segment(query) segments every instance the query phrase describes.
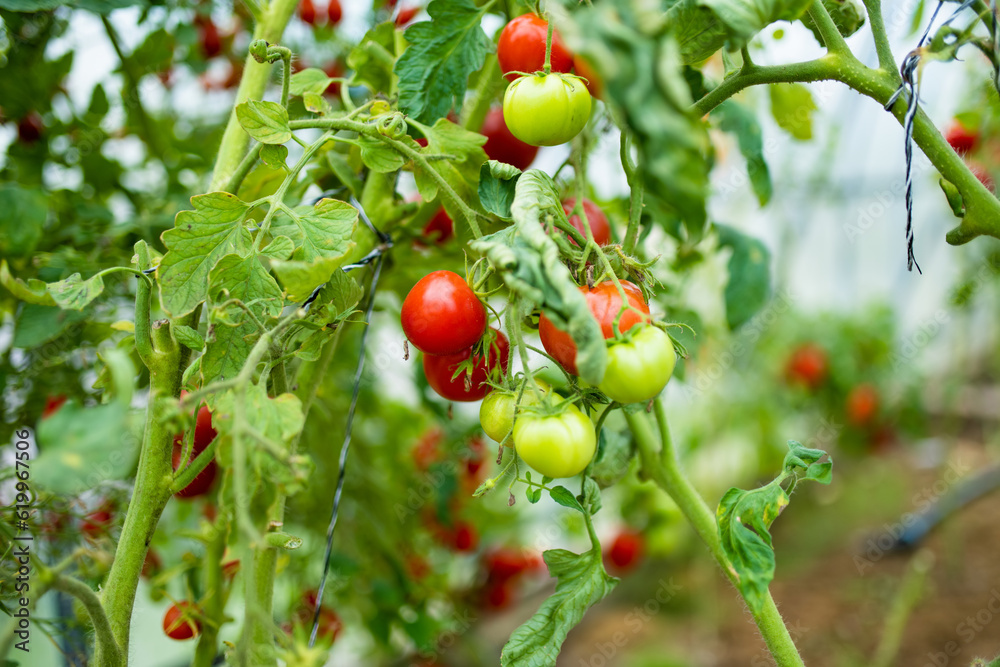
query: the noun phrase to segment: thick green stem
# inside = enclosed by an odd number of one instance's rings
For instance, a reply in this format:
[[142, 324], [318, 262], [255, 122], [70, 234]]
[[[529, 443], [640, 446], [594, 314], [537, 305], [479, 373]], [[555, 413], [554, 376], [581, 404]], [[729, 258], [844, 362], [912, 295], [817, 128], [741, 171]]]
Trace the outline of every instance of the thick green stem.
[[196, 649], [192, 667], [211, 667], [218, 654], [218, 632], [225, 619], [224, 614], [226, 598], [224, 584], [222, 563], [227, 539], [227, 518], [220, 513], [212, 527], [213, 533], [207, 544], [204, 560], [205, 589], [206, 593], [201, 609], [209, 622], [203, 625]]
[[821, 0], [814, 0], [808, 11], [810, 17], [816, 25], [827, 49], [831, 53], [850, 53], [850, 50], [831, 17]]
[[[657, 406], [657, 418], [660, 434], [660, 448], [645, 412], [623, 413], [636, 441], [644, 472], [673, 499], [704, 542], [732, 584], [736, 582], [736, 575], [722, 548], [714, 515], [701, 497], [681, 471], [670, 439], [665, 416], [662, 406]], [[803, 662], [769, 592], [767, 593], [762, 610], [752, 615], [768, 648], [780, 667], [805, 667]]]
[[159, 321], [152, 326], [153, 353], [148, 363], [150, 375], [150, 392], [143, 440], [138, 467], [135, 486], [113, 562], [101, 596], [116, 643], [121, 649], [121, 656], [117, 659], [106, 654], [98, 643], [95, 664], [102, 667], [124, 664], [128, 656], [130, 626], [137, 586], [148, 548], [160, 516], [170, 496], [170, 486], [173, 474], [171, 459], [173, 435], [158, 418], [158, 406], [164, 398], [179, 396], [180, 387], [179, 346], [173, 338], [168, 321]]
[[[247, 152], [250, 139], [237, 120], [234, 105], [221, 142], [209, 189], [210, 192], [220, 190], [230, 179], [237, 169]], [[255, 27], [253, 39], [263, 39], [271, 43], [278, 43], [297, 4], [297, 0], [271, 0], [262, 18]], [[270, 76], [271, 65], [267, 63], [258, 63], [249, 53], [244, 64], [243, 74], [236, 96], [236, 105], [251, 99], [262, 99]]]

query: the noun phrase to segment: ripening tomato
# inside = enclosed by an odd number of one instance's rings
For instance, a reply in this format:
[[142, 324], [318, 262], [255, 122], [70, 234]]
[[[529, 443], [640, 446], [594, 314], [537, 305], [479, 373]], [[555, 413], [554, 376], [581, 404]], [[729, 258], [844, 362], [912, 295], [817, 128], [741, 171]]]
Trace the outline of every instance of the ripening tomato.
[[28, 144], [33, 144], [42, 136], [43, 124], [41, 116], [32, 110], [17, 123], [17, 131], [19, 143]]
[[480, 133], [488, 138], [483, 148], [489, 158], [512, 165], [522, 171], [527, 169], [534, 160], [538, 152], [538, 147], [526, 143], [520, 140], [512, 134], [505, 123], [502, 109], [498, 107], [490, 110], [483, 123]]
[[442, 244], [448, 241], [454, 236], [454, 224], [452, 219], [447, 213], [443, 206], [438, 211], [427, 223], [424, 227], [422, 233], [424, 238], [434, 243]]
[[341, 20], [343, 14], [340, 0], [330, 0], [327, 9], [328, 22], [335, 27]]
[[[607, 218], [602, 209], [589, 199], [584, 198], [582, 207], [596, 243], [601, 246], [605, 246], [611, 242], [611, 229]], [[569, 217], [568, 221], [574, 227], [586, 238], [587, 234], [585, 225], [580, 215], [570, 215], [576, 203], [576, 198], [568, 198], [562, 202], [563, 209]], [[571, 243], [576, 244], [571, 238]]]
[[574, 55], [573, 62], [575, 74], [583, 79], [590, 94], [595, 98], [601, 98], [603, 91], [603, 82], [601, 78], [590, 64], [586, 58], [578, 55]]
[[974, 149], [978, 143], [979, 139], [979, 132], [973, 129], [969, 129], [956, 119], [954, 119], [946, 131], [946, 139], [953, 149], [960, 154], [968, 153]]
[[492, 581], [505, 581], [516, 577], [526, 572], [539, 568], [543, 563], [537, 553], [515, 548], [503, 547], [491, 551], [486, 557], [485, 562], [488, 579]]
[[814, 343], [804, 343], [794, 350], [786, 363], [785, 376], [790, 384], [802, 384], [814, 390], [821, 386], [827, 377], [829, 365], [826, 350]]
[[201, 625], [197, 618], [199, 612], [197, 606], [187, 601], [180, 601], [170, 606], [164, 616], [163, 621], [163, 629], [166, 635], [172, 639], [179, 640], [187, 640], [195, 637], [200, 633]]
[[627, 340], [611, 342], [608, 349], [608, 362], [604, 377], [598, 386], [609, 398], [623, 404], [649, 401], [661, 392], [671, 377], [676, 361], [676, 354], [670, 337], [655, 325], [645, 325], [629, 332]]
[[520, 458], [539, 473], [552, 478], [572, 477], [583, 471], [595, 454], [597, 441], [593, 422], [576, 405], [569, 405], [560, 414], [548, 415], [526, 413], [519, 415], [513, 426], [513, 438], [515, 450]]
[[503, 103], [503, 114], [508, 128], [515, 137], [533, 146], [553, 146], [568, 142], [583, 130], [590, 118], [592, 102], [591, 97], [581, 79], [572, 75], [551, 73], [547, 75], [522, 76], [507, 87]]
[[465, 469], [466, 473], [470, 478], [477, 479], [485, 461], [485, 444], [481, 436], [475, 435], [468, 441], [468, 455], [465, 459]]
[[848, 421], [855, 426], [866, 426], [872, 423], [878, 411], [880, 403], [879, 394], [876, 388], [870, 384], [860, 384], [851, 389], [846, 398], [845, 407]]
[[[338, 614], [331, 609], [321, 606], [320, 611], [317, 635], [327, 643], [332, 643], [338, 637], [343, 625]], [[294, 620], [307, 627], [311, 628], [318, 592], [314, 590], [303, 593], [301, 605], [294, 616]]]
[[[605, 339], [614, 338], [614, 322], [621, 312], [617, 330], [623, 333], [635, 325], [649, 321], [649, 310], [640, 288], [628, 281], [620, 281], [622, 287], [631, 308], [623, 311], [622, 300], [613, 281], [605, 281], [589, 289], [585, 286], [579, 287], [585, 296], [591, 312], [600, 324]], [[559, 329], [543, 314], [539, 323], [539, 332], [544, 349], [568, 371], [574, 375], [578, 374], [575, 362], [577, 348], [569, 334]]]
[[[334, 60], [325, 67], [324, 71], [327, 76], [331, 78], [343, 78], [344, 74], [343, 67], [339, 60]], [[336, 97], [340, 95], [342, 82], [336, 81], [330, 83], [324, 92], [324, 94], [332, 95]]]
[[410, 23], [419, 12], [421, 8], [418, 6], [412, 6], [408, 7], [401, 7], [396, 16], [395, 23], [397, 27], [403, 27]]
[[301, 1], [298, 7], [299, 18], [305, 23], [309, 25], [315, 25], [317, 15], [313, 0], [301, 0]]
[[619, 571], [626, 571], [632, 569], [642, 557], [644, 550], [644, 539], [641, 533], [628, 529], [623, 529], [614, 539], [606, 551], [606, 557]]
[[211, 412], [207, 406], [202, 406], [199, 410], [197, 415], [193, 446], [194, 453], [197, 454], [204, 450], [214, 440], [217, 435], [217, 431], [213, 428]]
[[473, 525], [463, 521], [459, 521], [454, 524], [452, 535], [452, 545], [455, 550], [459, 552], [466, 552], [474, 550], [478, 544], [478, 533]]
[[510, 605], [514, 598], [513, 587], [510, 581], [504, 580], [498, 580], [496, 581], [488, 581], [484, 593], [484, 601], [487, 608], [495, 610], [501, 610], [506, 608]]
[[441, 459], [441, 454], [440, 447], [444, 434], [440, 427], [434, 426], [427, 430], [417, 441], [413, 447], [412, 452], [412, 457], [416, 466], [420, 470], [426, 470], [434, 463]]
[[[458, 402], [469, 402], [479, 400], [488, 395], [493, 388], [485, 382], [491, 378], [496, 382], [505, 376], [509, 359], [509, 341], [503, 333], [495, 330], [496, 335], [487, 355], [479, 354], [474, 355], [471, 347], [455, 354], [447, 355], [438, 355], [424, 354], [423, 359], [423, 368], [429, 384], [434, 391], [447, 400]], [[460, 364], [471, 357], [474, 366], [471, 374], [465, 373], [453, 378]]]
[[[516, 400], [514, 394], [504, 391], [493, 391], [483, 399], [480, 409], [480, 423], [484, 431], [489, 437], [498, 442], [503, 442], [512, 429], [515, 414]], [[506, 443], [509, 447], [511, 442], [508, 438]]]
[[[174, 495], [179, 498], [188, 499], [202, 496], [208, 494], [211, 489], [217, 474], [217, 464], [213, 458], [195, 477], [189, 484]], [[172, 464], [174, 472], [185, 467], [198, 456], [192, 449], [187, 462], [182, 463], [183, 451], [183, 442], [178, 435], [175, 439], [172, 454]]]
[[196, 17], [196, 22], [199, 27], [199, 39], [203, 55], [207, 58], [213, 58], [219, 55], [222, 50], [221, 38], [217, 27], [210, 17]]
[[66, 396], [62, 394], [50, 396], [46, 399], [46, 402], [40, 419], [45, 419], [51, 416], [57, 412], [67, 400]]
[[452, 271], [440, 270], [429, 274], [416, 283], [402, 303], [401, 318], [403, 331], [410, 343], [419, 350], [429, 355], [452, 355], [469, 349], [482, 338], [487, 326], [486, 308], [466, 282]]
[[106, 503], [96, 510], [87, 515], [81, 525], [81, 530], [87, 538], [96, 539], [109, 533], [113, 520], [113, 507], [108, 503]]
[[[513, 72], [532, 73], [543, 70], [548, 27], [548, 22], [532, 12], [514, 18], [504, 27], [498, 40], [497, 53], [499, 64], [502, 71], [509, 80], [514, 80], [518, 75]], [[558, 33], [554, 30], [550, 58], [551, 71], [567, 73], [573, 70], [573, 59]]]

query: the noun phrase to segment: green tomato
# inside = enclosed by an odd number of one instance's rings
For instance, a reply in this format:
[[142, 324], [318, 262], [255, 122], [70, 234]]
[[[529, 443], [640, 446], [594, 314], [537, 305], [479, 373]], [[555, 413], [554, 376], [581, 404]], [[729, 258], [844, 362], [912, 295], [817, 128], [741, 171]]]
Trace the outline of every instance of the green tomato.
[[[501, 391], [493, 391], [482, 400], [480, 411], [480, 423], [485, 433], [491, 438], [498, 442], [503, 442], [512, 429], [516, 404], [516, 398], [512, 393]], [[510, 445], [509, 438], [505, 444]]]
[[603, 381], [599, 385], [599, 389], [614, 401], [624, 404], [649, 401], [663, 390], [672, 374], [676, 361], [676, 355], [670, 337], [656, 326], [646, 325], [633, 331], [626, 341], [609, 343], [608, 363]]
[[547, 75], [522, 76], [509, 85], [504, 95], [503, 110], [504, 119], [510, 132], [520, 140], [535, 146], [553, 146], [568, 142], [584, 128], [590, 116], [592, 101], [590, 95], [581, 79], [571, 75], [551, 73]]
[[520, 414], [513, 425], [513, 439], [516, 452], [527, 464], [540, 473], [551, 478], [572, 477], [582, 472], [593, 458], [596, 450], [596, 436], [593, 423], [577, 406], [571, 405], [559, 414], [550, 415]]

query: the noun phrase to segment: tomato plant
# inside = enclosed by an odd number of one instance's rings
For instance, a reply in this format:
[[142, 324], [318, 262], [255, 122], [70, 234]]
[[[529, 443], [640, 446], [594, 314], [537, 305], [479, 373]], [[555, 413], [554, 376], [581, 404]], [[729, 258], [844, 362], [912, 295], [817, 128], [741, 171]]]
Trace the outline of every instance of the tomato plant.
[[463, 402], [480, 400], [492, 390], [489, 380], [497, 381], [505, 374], [509, 359], [509, 341], [503, 333], [496, 331], [493, 339], [487, 343], [485, 351], [474, 351], [471, 347], [458, 353], [446, 355], [437, 355], [425, 354], [423, 358], [423, 370], [429, 385], [436, 393], [447, 400]]

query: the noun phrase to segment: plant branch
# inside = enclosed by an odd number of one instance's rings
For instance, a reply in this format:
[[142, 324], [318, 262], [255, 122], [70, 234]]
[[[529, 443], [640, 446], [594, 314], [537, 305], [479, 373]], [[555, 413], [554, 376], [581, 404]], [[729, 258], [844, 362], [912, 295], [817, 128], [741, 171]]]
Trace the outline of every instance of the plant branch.
[[[117, 644], [108, 618], [97, 594], [84, 582], [69, 576], [42, 571], [39, 576], [50, 589], [62, 592], [76, 598], [88, 613], [95, 632], [95, 639], [102, 655], [113, 665], [122, 662], [122, 647]], [[127, 644], [124, 649], [127, 653]]]
[[864, 0], [865, 5], [878, 57], [880, 69], [891, 75], [895, 76], [897, 83], [901, 80], [898, 75], [898, 68], [892, 52], [882, 14], [881, 0]]
[[814, 0], [808, 10], [808, 14], [816, 25], [822, 37], [825, 46], [830, 53], [849, 54], [851, 53], [847, 44], [826, 8], [823, 4], [821, 0]]

